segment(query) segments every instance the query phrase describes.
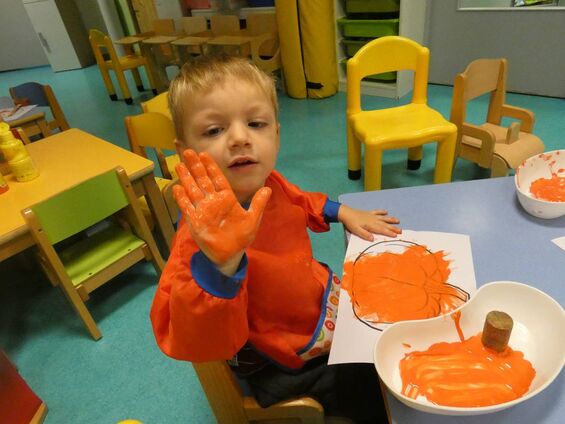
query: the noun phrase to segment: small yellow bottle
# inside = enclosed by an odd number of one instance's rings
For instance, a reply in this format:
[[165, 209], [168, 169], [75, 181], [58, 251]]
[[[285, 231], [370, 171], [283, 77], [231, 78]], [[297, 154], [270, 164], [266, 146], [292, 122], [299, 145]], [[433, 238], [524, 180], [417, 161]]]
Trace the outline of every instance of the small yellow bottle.
[[0, 149], [2, 153], [17, 181], [23, 182], [32, 180], [38, 177], [39, 173], [21, 140], [17, 139], [12, 133], [8, 124], [4, 123], [0, 123]]
[[0, 172], [0, 194], [2, 194], [7, 191], [8, 191], [9, 187], [4, 179], [2, 174]]

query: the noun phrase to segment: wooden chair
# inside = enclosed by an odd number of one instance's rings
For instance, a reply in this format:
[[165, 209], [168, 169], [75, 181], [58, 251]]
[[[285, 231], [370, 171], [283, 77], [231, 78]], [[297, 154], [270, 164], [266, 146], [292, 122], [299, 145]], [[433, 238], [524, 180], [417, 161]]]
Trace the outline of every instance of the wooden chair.
[[[94, 339], [98, 340], [102, 335], [84, 302], [88, 299], [90, 293], [141, 260], [151, 260], [158, 275], [163, 271], [164, 263], [142, 213], [132, 186], [123, 168], [119, 167], [92, 178], [48, 199], [23, 210], [22, 214], [39, 248], [41, 264], [53, 285], [59, 285]], [[110, 224], [87, 237], [72, 237], [103, 221]], [[113, 217], [120, 225], [109, 221], [108, 217]]]
[[147, 101], [141, 103], [141, 107], [143, 112], [155, 112], [160, 113], [172, 120], [172, 117], [168, 105], [168, 90], [158, 95]]
[[300, 422], [304, 424], [324, 424], [324, 409], [315, 399], [304, 397], [281, 402], [267, 408], [261, 408], [253, 397], [243, 395], [241, 388], [231, 370], [225, 361], [216, 361], [204, 363], [192, 363], [213, 412], [219, 424], [240, 424], [259, 421], [274, 422], [280, 423], [285, 422]]
[[[139, 71], [139, 67], [144, 67], [148, 78], [151, 89], [155, 92], [155, 86], [152, 73], [145, 57], [139, 54], [132, 53], [119, 57], [117, 54], [112, 41], [107, 35], [96, 29], [89, 30], [89, 40], [98, 66], [106, 88], [111, 100], [116, 101], [117, 97], [109, 72], [110, 70], [114, 71], [125, 101], [128, 105], [133, 103], [131, 95], [124, 72], [130, 69], [139, 92], [144, 89]], [[108, 59], [105, 55], [110, 57]]]
[[240, 24], [239, 17], [234, 15], [212, 15], [210, 18], [210, 29], [213, 36], [228, 35], [237, 35], [240, 30]]
[[29, 82], [13, 87], [9, 88], [9, 92], [15, 103], [35, 104], [41, 107], [49, 107], [53, 120], [47, 120], [47, 125], [50, 131], [57, 129], [57, 130], [62, 131], [69, 129], [69, 125], [57, 99], [52, 89], [49, 85], [45, 85], [35, 82]]
[[[463, 73], [456, 76], [454, 86], [450, 120], [458, 127], [458, 134], [455, 158], [460, 157], [472, 161], [484, 168], [490, 168], [492, 177], [504, 176], [508, 174], [509, 169], [514, 169], [529, 157], [543, 152], [545, 147], [543, 143], [539, 138], [532, 134], [535, 119], [534, 113], [529, 110], [505, 104], [507, 65], [506, 59], [477, 59], [469, 64]], [[476, 125], [466, 122], [467, 102], [485, 94], [490, 94], [490, 98], [486, 122], [480, 125]], [[520, 123], [514, 122], [508, 127], [501, 126], [502, 117], [516, 118]]]
[[263, 57], [273, 57], [279, 49], [278, 34], [276, 15], [273, 13], [250, 13], [246, 19], [246, 29], [242, 33], [255, 37], [262, 37], [266, 34], [270, 34], [272, 37], [265, 37], [265, 40], [270, 40], [267, 42], [264, 41], [260, 44], [259, 55]]
[[[349, 179], [359, 179], [361, 174], [361, 145], [364, 145], [365, 190], [377, 190], [381, 188], [382, 165], [382, 150], [408, 148], [408, 169], [419, 169], [424, 143], [437, 142], [436, 164], [434, 178], [434, 183], [445, 183], [451, 181], [452, 169], [458, 127], [448, 121], [438, 112], [427, 105], [427, 88], [429, 57], [429, 50], [410, 39], [397, 36], [385, 36], [371, 41], [363, 46], [347, 63], [347, 114], [348, 172]], [[414, 81], [412, 102], [406, 105], [380, 110], [361, 110], [361, 81], [365, 76], [400, 70], [414, 70]]]

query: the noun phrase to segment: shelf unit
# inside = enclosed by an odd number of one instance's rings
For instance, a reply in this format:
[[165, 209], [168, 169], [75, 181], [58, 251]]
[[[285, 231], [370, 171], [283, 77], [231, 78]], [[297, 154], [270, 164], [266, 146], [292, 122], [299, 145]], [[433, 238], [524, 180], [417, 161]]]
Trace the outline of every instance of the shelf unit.
[[[429, 0], [400, 0], [399, 27], [399, 35], [409, 38], [423, 45], [425, 38], [425, 27], [427, 15], [429, 8]], [[361, 81], [361, 90], [363, 94], [379, 96], [397, 99], [404, 96], [412, 90], [413, 78], [412, 72], [408, 71], [401, 71], [397, 73], [396, 82]], [[339, 86], [339, 91], [346, 91], [347, 85], [345, 70], [340, 62], [347, 57], [345, 49], [342, 43], [343, 36], [340, 28], [337, 23], [338, 19], [347, 16], [345, 9], [345, 0], [334, 0], [334, 5], [336, 24], [336, 45]]]

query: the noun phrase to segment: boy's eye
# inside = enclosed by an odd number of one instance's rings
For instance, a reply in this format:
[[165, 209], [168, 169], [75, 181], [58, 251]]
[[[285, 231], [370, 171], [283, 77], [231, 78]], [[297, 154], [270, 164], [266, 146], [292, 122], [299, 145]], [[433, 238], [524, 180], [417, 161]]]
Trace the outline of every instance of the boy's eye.
[[205, 136], [213, 136], [217, 135], [221, 132], [221, 128], [219, 127], [214, 127], [206, 130], [204, 133]]
[[252, 128], [261, 128], [267, 125], [265, 122], [257, 121], [252, 121], [248, 123], [248, 126]]

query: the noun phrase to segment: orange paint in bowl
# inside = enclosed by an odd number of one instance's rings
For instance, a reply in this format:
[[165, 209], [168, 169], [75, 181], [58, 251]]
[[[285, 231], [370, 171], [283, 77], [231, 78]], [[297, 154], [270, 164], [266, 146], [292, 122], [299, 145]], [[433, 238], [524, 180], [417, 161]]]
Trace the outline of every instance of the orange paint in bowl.
[[565, 202], [565, 177], [560, 177], [554, 172], [551, 179], [544, 178], [540, 178], [532, 182], [530, 186], [530, 192], [534, 198], [554, 202]]
[[502, 352], [498, 353], [483, 346], [480, 333], [465, 340], [459, 326], [460, 311], [452, 315], [461, 341], [452, 343], [442, 342], [433, 344], [426, 350], [407, 353], [399, 365], [402, 382], [402, 394], [415, 400], [420, 394], [431, 402], [439, 405], [457, 407], [484, 407], [508, 402], [523, 396], [528, 390], [536, 374], [531, 364], [520, 351], [515, 351], [509, 346]]

